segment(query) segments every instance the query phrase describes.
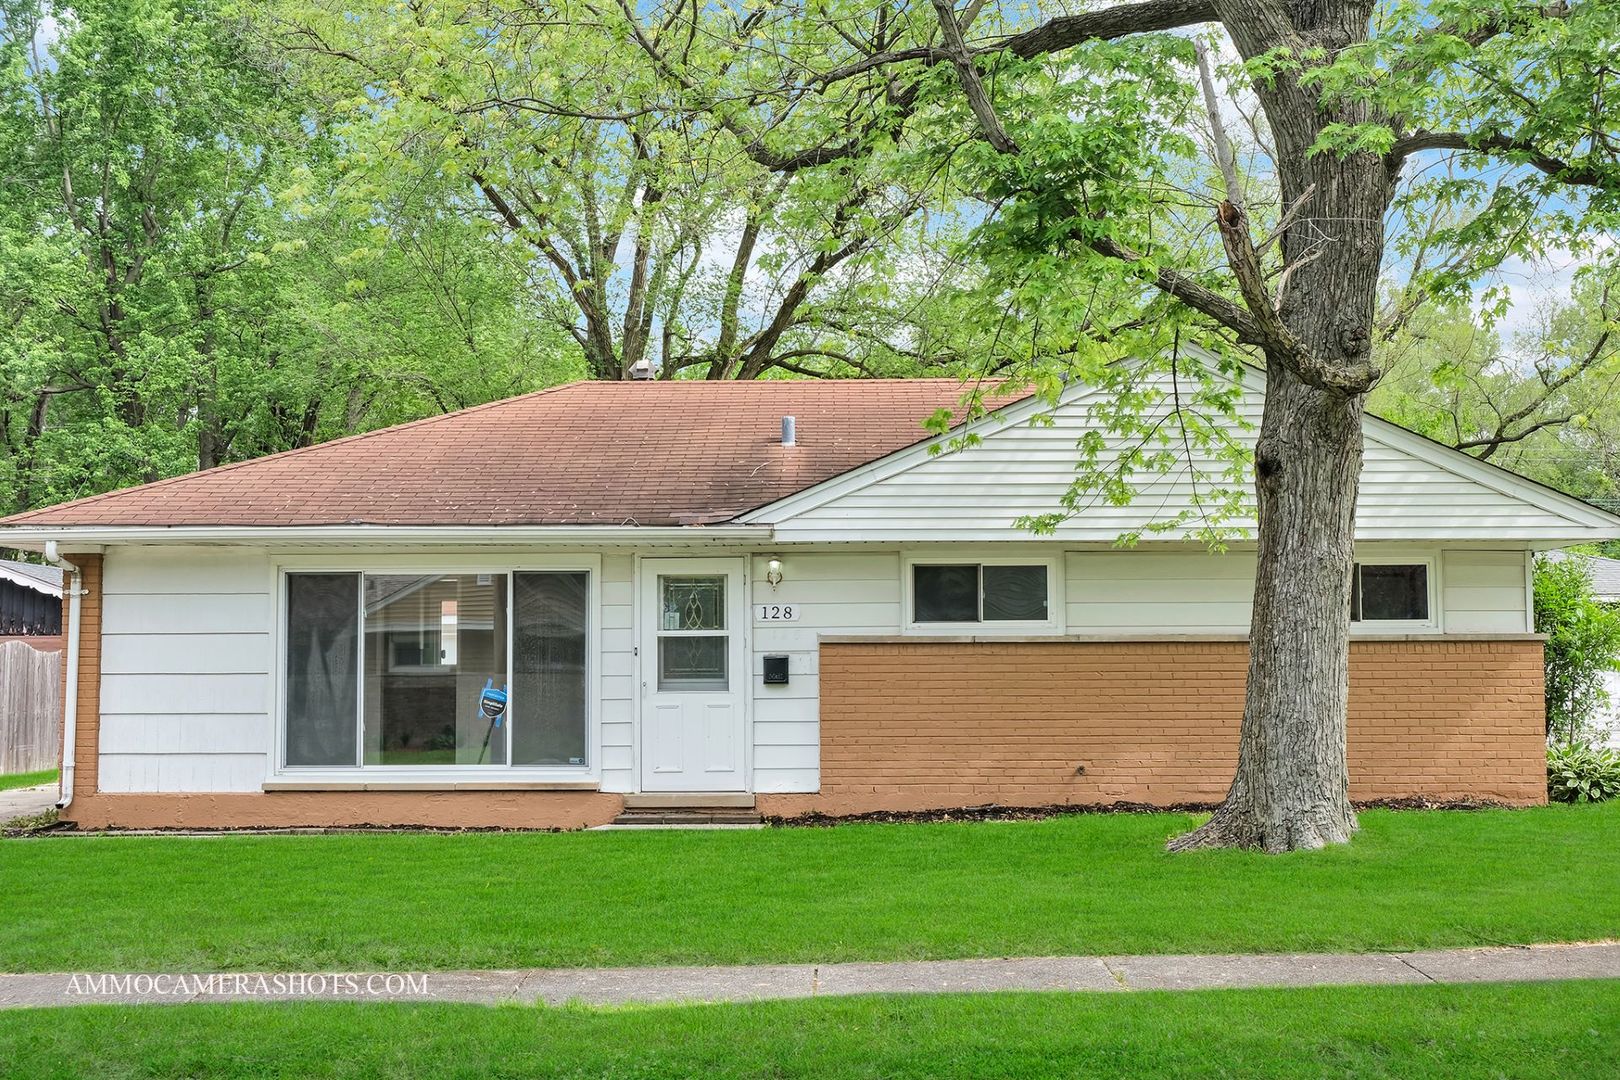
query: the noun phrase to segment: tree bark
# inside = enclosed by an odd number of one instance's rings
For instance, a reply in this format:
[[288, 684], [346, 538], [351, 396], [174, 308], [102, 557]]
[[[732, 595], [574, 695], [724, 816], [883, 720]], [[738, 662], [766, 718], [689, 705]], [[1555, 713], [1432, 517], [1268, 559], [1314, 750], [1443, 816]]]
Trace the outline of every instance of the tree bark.
[[1327, 392], [1306, 382], [1283, 366], [1272, 366], [1256, 457], [1258, 564], [1250, 638], [1250, 661], [1237, 771], [1227, 798], [1207, 825], [1171, 842], [1172, 851], [1211, 846], [1254, 848], [1270, 852], [1314, 848], [1348, 841], [1358, 826], [1349, 798], [1346, 752], [1350, 580], [1353, 556], [1354, 510], [1362, 461], [1361, 396]]

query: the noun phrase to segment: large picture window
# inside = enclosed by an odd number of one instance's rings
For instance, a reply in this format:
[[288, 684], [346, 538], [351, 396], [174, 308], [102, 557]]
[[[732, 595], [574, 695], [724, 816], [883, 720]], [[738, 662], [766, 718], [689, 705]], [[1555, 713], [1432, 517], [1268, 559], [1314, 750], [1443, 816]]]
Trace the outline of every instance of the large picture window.
[[[294, 572], [286, 574], [285, 764], [289, 767], [587, 767], [589, 571], [581, 570], [446, 573]], [[508, 690], [505, 715], [493, 720], [479, 708], [485, 686]]]

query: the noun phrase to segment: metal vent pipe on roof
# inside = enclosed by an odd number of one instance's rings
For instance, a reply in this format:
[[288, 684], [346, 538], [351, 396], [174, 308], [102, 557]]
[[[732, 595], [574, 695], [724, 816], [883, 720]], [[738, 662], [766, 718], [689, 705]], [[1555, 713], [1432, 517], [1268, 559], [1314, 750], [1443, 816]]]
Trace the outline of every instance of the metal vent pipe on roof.
[[796, 420], [794, 416], [789, 415], [782, 418], [781, 437], [781, 445], [790, 447], [796, 445]]

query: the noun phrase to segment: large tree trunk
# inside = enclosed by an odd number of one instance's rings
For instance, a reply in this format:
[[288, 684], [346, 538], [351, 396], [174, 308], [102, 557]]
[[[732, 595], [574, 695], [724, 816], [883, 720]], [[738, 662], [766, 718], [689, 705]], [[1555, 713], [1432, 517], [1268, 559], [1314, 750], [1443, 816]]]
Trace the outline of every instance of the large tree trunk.
[[1346, 743], [1350, 575], [1353, 561], [1354, 511], [1362, 461], [1361, 396], [1320, 389], [1275, 363], [1271, 368], [1255, 464], [1258, 501], [1258, 563], [1250, 639], [1250, 662], [1237, 772], [1226, 800], [1206, 825], [1172, 842], [1172, 851], [1205, 846], [1231, 846], [1276, 851], [1314, 848], [1347, 841], [1358, 826], [1349, 800]]
[[[1314, 87], [1288, 74], [1253, 84], [1272, 127], [1282, 205], [1301, 211], [1280, 239], [1285, 272], [1278, 280], [1276, 314], [1285, 329], [1266, 344], [1268, 390], [1255, 460], [1259, 552], [1250, 637], [1250, 665], [1237, 771], [1227, 798], [1207, 824], [1171, 842], [1171, 850], [1230, 845], [1276, 852], [1347, 842], [1355, 829], [1346, 754], [1350, 585], [1354, 553], [1354, 517], [1363, 455], [1362, 408], [1377, 375], [1370, 358], [1371, 333], [1392, 181], [1381, 157], [1312, 151], [1325, 123], [1358, 124], [1370, 119], [1366, 104], [1353, 100], [1324, 103]], [[1326, 53], [1317, 63], [1331, 63], [1334, 52], [1365, 40], [1372, 0], [1215, 0], [1221, 17], [1246, 60], [1278, 48], [1319, 47]]]

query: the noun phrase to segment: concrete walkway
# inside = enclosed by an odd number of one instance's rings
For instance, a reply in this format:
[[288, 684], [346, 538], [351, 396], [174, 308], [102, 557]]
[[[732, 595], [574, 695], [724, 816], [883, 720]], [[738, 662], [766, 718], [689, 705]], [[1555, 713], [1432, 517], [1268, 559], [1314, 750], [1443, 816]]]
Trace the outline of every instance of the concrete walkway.
[[208, 974], [0, 974], [0, 1008], [106, 1003], [162, 1003], [300, 999], [464, 1002], [490, 1004], [509, 1002], [600, 1005], [750, 1001], [835, 995], [1015, 991], [1118, 991], [1527, 981], [1620, 978], [1620, 942], [1452, 950], [1411, 953], [1073, 957], [673, 968], [551, 969], [398, 973]]
[[0, 791], [0, 825], [17, 818], [34, 816], [52, 808], [58, 797], [58, 784], [54, 781], [44, 785]]

